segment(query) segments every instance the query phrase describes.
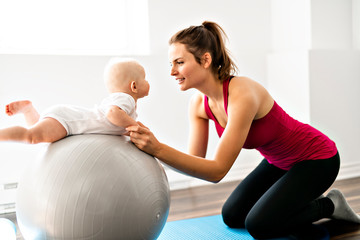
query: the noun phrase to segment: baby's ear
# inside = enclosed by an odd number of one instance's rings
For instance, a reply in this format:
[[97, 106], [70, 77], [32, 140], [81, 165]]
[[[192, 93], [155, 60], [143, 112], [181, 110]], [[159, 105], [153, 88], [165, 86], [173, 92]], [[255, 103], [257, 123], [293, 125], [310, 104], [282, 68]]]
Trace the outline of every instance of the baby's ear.
[[135, 81], [131, 81], [130, 86], [132, 92], [137, 93], [137, 89], [136, 82]]

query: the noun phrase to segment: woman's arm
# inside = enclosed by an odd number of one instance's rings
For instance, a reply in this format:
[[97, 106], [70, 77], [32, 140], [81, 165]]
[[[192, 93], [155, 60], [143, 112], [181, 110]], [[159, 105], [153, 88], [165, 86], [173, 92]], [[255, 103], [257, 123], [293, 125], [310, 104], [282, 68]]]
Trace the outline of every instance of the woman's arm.
[[188, 146], [188, 154], [204, 158], [206, 155], [208, 143], [209, 127], [209, 120], [203, 107], [205, 102], [203, 101], [204, 95], [199, 93], [192, 97], [189, 106], [189, 116], [190, 128]]
[[220, 140], [217, 147], [214, 158], [222, 164], [225, 170], [224, 175], [229, 171], [240, 152], [245, 142], [252, 123], [260, 107], [260, 97], [252, 87], [246, 83], [244, 84], [239, 84], [233, 80], [230, 83], [229, 89], [228, 110], [228, 119], [226, 127]]
[[[207, 151], [204, 147], [205, 138], [191, 137], [190, 142], [196, 143], [200, 143], [200, 147], [190, 146], [190, 150], [193, 155], [183, 153], [158, 141], [149, 129], [142, 125], [138, 126], [132, 126], [126, 129], [130, 132], [131, 139], [138, 148], [154, 156], [165, 163], [189, 175], [209, 181], [214, 182], [218, 182], [227, 174], [240, 152], [245, 141], [252, 122], [259, 108], [259, 103], [257, 95], [246, 85], [240, 84], [233, 82], [229, 93], [228, 116], [228, 120], [226, 128], [219, 142], [213, 159], [206, 159], [203, 153]], [[199, 124], [200, 128], [205, 126], [200, 120], [195, 118], [194, 124], [192, 128]], [[199, 133], [205, 131], [199, 129]]]
[[132, 142], [140, 149], [157, 158], [166, 164], [188, 175], [206, 180], [212, 182], [217, 182], [221, 180], [221, 178], [217, 172], [219, 168], [216, 161], [203, 158], [192, 155], [186, 154], [158, 141], [150, 130], [146, 127], [140, 123], [138, 124], [141, 126], [131, 126], [126, 129], [130, 132], [130, 137]]

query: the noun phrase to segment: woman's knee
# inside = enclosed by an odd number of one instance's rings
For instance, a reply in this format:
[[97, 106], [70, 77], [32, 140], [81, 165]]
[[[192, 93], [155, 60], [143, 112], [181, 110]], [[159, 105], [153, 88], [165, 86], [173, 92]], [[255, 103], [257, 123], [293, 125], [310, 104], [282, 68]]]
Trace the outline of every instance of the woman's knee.
[[271, 222], [273, 222], [269, 219], [265, 219], [260, 216], [257, 216], [253, 214], [250, 214], [246, 217], [245, 222], [245, 226], [246, 230], [250, 233], [250, 235], [256, 239], [269, 238], [272, 234], [270, 233], [274, 230], [271, 226]]
[[271, 225], [270, 221], [265, 220], [261, 218], [261, 216], [248, 215], [246, 218], [240, 216], [230, 209], [227, 209], [223, 207], [222, 211], [222, 215], [223, 221], [228, 227], [233, 228], [246, 228], [246, 230], [256, 239], [267, 238], [272, 235], [271, 234], [272, 230], [270, 226]]
[[242, 228], [245, 226], [244, 223], [244, 218], [235, 213], [234, 209], [230, 208], [225, 205], [224, 205], [222, 209], [222, 215], [223, 221], [228, 227], [233, 228]]
[[225, 211], [226, 212], [222, 211], [222, 215], [223, 221], [228, 227], [233, 228], [234, 228], [234, 216], [232, 216], [229, 212]]

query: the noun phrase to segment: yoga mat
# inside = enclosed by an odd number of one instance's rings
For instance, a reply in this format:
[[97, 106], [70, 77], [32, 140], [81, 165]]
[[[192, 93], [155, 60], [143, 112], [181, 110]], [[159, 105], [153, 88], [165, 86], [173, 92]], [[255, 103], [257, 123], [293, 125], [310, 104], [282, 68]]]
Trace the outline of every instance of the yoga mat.
[[[229, 228], [223, 223], [221, 215], [212, 216], [197, 218], [168, 222], [166, 223], [164, 228], [158, 239], [159, 240], [226, 240], [255, 240], [245, 229], [233, 229]], [[311, 235], [316, 238], [310, 238], [313, 239], [324, 240], [328, 240], [329, 236], [327, 232], [324, 228], [319, 227], [314, 224], [312, 228], [304, 231], [313, 231]], [[273, 240], [291, 240], [296, 238], [290, 237], [286, 237], [282, 238], [271, 239]], [[320, 235], [317, 237], [313, 236], [315, 235]]]

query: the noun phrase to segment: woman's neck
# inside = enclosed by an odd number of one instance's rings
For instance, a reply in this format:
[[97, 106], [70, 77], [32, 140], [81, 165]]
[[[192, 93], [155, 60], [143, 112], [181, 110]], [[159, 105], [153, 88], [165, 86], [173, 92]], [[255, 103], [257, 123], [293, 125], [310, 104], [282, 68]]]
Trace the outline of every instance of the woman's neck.
[[211, 77], [202, 82], [204, 83], [200, 85], [197, 88], [198, 90], [207, 96], [212, 100], [217, 102], [218, 101], [223, 101], [223, 84], [220, 80], [215, 77]]

